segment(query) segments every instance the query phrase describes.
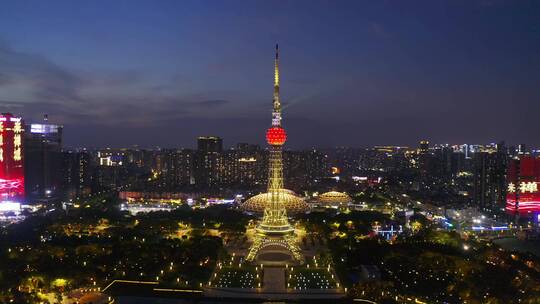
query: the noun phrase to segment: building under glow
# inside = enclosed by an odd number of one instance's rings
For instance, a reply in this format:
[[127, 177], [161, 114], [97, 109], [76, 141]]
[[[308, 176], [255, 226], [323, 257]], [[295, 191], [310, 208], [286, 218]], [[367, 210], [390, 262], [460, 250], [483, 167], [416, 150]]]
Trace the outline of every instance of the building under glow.
[[[309, 211], [309, 206], [303, 198], [297, 196], [293, 191], [286, 189], [282, 189], [282, 198], [283, 204], [287, 212], [287, 214], [292, 215], [303, 213]], [[271, 202], [272, 196], [271, 192], [267, 192], [265, 193], [261, 193], [248, 199], [241, 205], [241, 209], [245, 211], [259, 214], [263, 213], [266, 206]]]
[[10, 113], [4, 113], [0, 115], [0, 201], [22, 201], [25, 195], [24, 178], [23, 140], [24, 136], [24, 125], [22, 119]]
[[329, 191], [318, 196], [316, 202], [314, 203], [323, 207], [345, 207], [349, 204], [352, 203], [352, 198], [347, 194], [342, 192], [334, 191]]
[[540, 213], [540, 193], [539, 189], [540, 179], [540, 158], [536, 158], [529, 156], [521, 156], [520, 158], [511, 160], [509, 164], [507, 177], [508, 183], [507, 194], [506, 211], [510, 214], [524, 216], [538, 216]]

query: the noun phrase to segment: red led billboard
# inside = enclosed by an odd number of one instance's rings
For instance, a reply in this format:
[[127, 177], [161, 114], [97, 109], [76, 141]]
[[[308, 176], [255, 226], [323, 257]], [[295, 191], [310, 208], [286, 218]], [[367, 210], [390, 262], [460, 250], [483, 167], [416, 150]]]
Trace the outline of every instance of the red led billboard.
[[11, 200], [20, 200], [24, 198], [25, 191], [24, 188], [24, 170], [23, 149], [24, 125], [22, 119], [9, 113], [0, 114], [0, 201]]
[[539, 190], [540, 180], [540, 158], [534, 158], [530, 156], [523, 156], [519, 159], [512, 159], [509, 164], [507, 178], [508, 182], [507, 197], [506, 211], [512, 214], [518, 213], [522, 215], [533, 213], [540, 213], [540, 194]]

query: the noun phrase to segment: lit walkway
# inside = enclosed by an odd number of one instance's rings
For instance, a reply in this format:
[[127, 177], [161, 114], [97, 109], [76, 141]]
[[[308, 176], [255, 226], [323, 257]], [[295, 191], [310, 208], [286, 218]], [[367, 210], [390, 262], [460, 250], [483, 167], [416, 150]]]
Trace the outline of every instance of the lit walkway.
[[263, 293], [286, 293], [285, 282], [285, 267], [265, 267], [264, 272]]

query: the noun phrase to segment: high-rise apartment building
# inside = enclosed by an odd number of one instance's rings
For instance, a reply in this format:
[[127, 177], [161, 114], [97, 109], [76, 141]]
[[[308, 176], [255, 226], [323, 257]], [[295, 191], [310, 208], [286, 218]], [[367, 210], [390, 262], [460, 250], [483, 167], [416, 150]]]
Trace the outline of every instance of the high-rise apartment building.
[[63, 126], [49, 123], [46, 115], [42, 123], [34, 123], [27, 125], [24, 139], [25, 177], [25, 185], [27, 197], [32, 199], [49, 198], [57, 195], [62, 185], [62, 134]]
[[527, 155], [523, 155], [510, 160], [508, 168], [508, 178], [506, 202], [506, 211], [512, 215], [518, 215], [524, 217], [535, 217], [537, 221], [540, 214], [540, 158], [536, 158]]
[[473, 154], [473, 177], [474, 181], [473, 188], [473, 202], [480, 208], [486, 211], [499, 211], [505, 206], [506, 190], [507, 155], [505, 145], [502, 143], [497, 146], [497, 152], [478, 152]]
[[198, 138], [197, 143], [198, 147], [195, 158], [195, 168], [194, 172], [195, 182], [198, 185], [212, 187], [221, 184], [223, 181], [225, 173], [225, 169], [222, 152], [223, 148], [222, 139], [214, 136], [202, 136]]
[[85, 151], [66, 151], [62, 153], [63, 157], [63, 182], [64, 190], [68, 197], [75, 197], [89, 192], [91, 184], [91, 175], [90, 168], [91, 158], [89, 153]]
[[16, 200], [20, 201], [24, 199], [25, 195], [24, 178], [25, 180], [24, 169], [24, 148], [23, 144], [24, 132], [24, 125], [22, 119], [10, 113], [4, 113], [0, 115], [0, 201]]

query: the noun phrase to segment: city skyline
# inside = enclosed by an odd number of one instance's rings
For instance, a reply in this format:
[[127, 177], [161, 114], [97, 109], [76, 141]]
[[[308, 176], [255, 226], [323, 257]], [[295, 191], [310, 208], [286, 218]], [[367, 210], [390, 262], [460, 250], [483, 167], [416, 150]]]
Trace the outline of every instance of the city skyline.
[[171, 301], [206, 303], [368, 303], [377, 304], [540, 303], [540, 145], [534, 133], [539, 104], [536, 22], [536, 3], [493, 0], [422, 2], [284, 1], [106, 1], [41, 3], [33, 0], [8, 3], [0, 12], [0, 263], [0, 303], [125, 304]]
[[[385, 144], [414, 146], [421, 139], [443, 143], [486, 143], [504, 140], [509, 144], [540, 145], [534, 134], [534, 114], [538, 112], [540, 94], [536, 88], [540, 68], [536, 54], [540, 45], [534, 25], [539, 13], [538, 3], [497, 1], [449, 3], [417, 2], [413, 4], [344, 2], [329, 9], [327, 2], [284, 2], [274, 3], [231, 2], [227, 4], [191, 2], [116, 2], [105, 8], [99, 4], [59, 2], [46, 5], [38, 2], [7, 2], [0, 14], [0, 110], [23, 116], [27, 122], [37, 122], [44, 113], [50, 114], [51, 121], [65, 126], [66, 146], [113, 147], [142, 146], [193, 147], [198, 135], [214, 135], [225, 138], [227, 145], [239, 142], [262, 143], [261, 133], [267, 127], [270, 66], [271, 46], [278, 41], [285, 56], [283, 98], [288, 115], [287, 128], [294, 141], [288, 148], [345, 146], [362, 147]], [[130, 16], [122, 15], [127, 7]]]

